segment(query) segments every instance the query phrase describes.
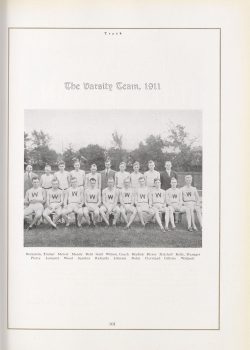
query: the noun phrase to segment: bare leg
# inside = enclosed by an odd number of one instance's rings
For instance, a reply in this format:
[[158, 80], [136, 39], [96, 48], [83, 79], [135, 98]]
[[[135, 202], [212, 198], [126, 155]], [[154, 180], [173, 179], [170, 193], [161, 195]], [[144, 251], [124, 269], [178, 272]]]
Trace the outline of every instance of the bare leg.
[[100, 212], [101, 216], [105, 222], [108, 227], [109, 225], [109, 219], [106, 214], [105, 211], [105, 209], [104, 208], [100, 208]]
[[120, 210], [122, 218], [123, 218], [127, 226], [128, 226], [128, 219], [126, 215], [125, 210], [126, 209], [122, 208]]
[[137, 208], [138, 215], [140, 219], [142, 225], [145, 227], [145, 224], [143, 216], [143, 211], [139, 208]]
[[137, 213], [136, 208], [134, 208], [129, 220], [128, 225], [127, 223], [127, 228], [129, 228], [134, 220], [136, 216]]

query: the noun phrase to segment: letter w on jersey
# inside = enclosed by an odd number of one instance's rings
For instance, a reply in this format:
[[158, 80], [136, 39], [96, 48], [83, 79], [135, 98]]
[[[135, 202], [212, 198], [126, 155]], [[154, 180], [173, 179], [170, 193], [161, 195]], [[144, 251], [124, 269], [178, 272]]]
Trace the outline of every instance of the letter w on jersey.
[[156, 198], [157, 198], [161, 197], [161, 193], [157, 192], [159, 193], [156, 193]]
[[38, 192], [32, 192], [32, 197], [35, 198], [33, 197], [38, 197]]
[[177, 197], [176, 193], [175, 195], [174, 193], [172, 196], [173, 199], [176, 199]]
[[143, 199], [147, 198], [146, 197], [146, 195], [144, 194], [140, 194], [140, 198]]
[[110, 195], [109, 193], [108, 198], [110, 200], [112, 200], [113, 199], [113, 195]]
[[124, 196], [126, 197], [130, 197], [130, 193], [125, 193]]
[[89, 195], [90, 199], [95, 199], [95, 194], [91, 194]]
[[77, 196], [77, 191], [72, 191], [72, 197]]
[[51, 195], [52, 199], [58, 199], [58, 194], [53, 194]]
[[189, 197], [193, 196], [192, 195], [192, 193], [190, 192], [186, 192], [186, 195]]

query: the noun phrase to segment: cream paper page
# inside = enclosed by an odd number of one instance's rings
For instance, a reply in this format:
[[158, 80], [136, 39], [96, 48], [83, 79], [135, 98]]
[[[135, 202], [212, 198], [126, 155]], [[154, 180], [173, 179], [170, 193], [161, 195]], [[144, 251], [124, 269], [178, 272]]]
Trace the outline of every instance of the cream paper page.
[[[104, 29], [92, 30], [53, 30], [11, 29], [9, 33], [10, 50], [9, 103], [9, 155], [9, 215], [16, 218], [9, 221], [8, 270], [8, 326], [12, 335], [9, 339], [9, 347], [14, 349], [18, 338], [24, 348], [29, 338], [28, 329], [34, 329], [44, 342], [55, 345], [62, 341], [60, 335], [54, 335], [53, 331], [40, 331], [35, 329], [141, 329], [143, 336], [135, 335], [142, 347], [151, 348], [155, 338], [142, 329], [165, 329], [170, 331], [161, 331], [159, 338], [160, 345], [169, 342], [178, 348], [178, 344], [188, 344], [194, 348], [206, 343], [207, 336], [213, 345], [220, 349], [220, 343], [229, 342], [226, 314], [230, 312], [229, 294], [238, 300], [241, 292], [233, 288], [226, 289], [222, 306], [220, 302], [220, 254], [233, 243], [236, 256], [242, 247], [243, 232], [235, 243], [232, 226], [222, 229], [229, 238], [220, 250], [219, 213], [220, 121], [220, 44], [229, 49], [227, 38], [221, 41], [220, 29], [122, 30], [125, 35], [114, 40], [105, 36]], [[25, 252], [64, 252], [81, 251], [109, 253], [118, 249], [120, 253], [127, 253], [127, 248], [27, 248], [23, 246], [23, 178], [15, 175], [23, 172], [23, 135], [25, 114], [35, 110], [62, 111], [125, 111], [155, 111], [200, 110], [202, 115], [203, 170], [203, 217], [202, 248], [170, 248], [173, 253], [186, 252], [201, 254], [193, 260], [161, 261], [92, 261], [30, 261]], [[81, 82], [86, 81], [119, 81], [144, 83], [150, 81], [158, 81], [164, 87], [154, 94], [143, 91], [137, 92], [113, 90], [110, 94], [102, 92], [66, 91], [64, 81]], [[73, 338], [76, 347], [85, 342], [95, 348], [99, 344], [92, 339], [92, 333], [81, 333], [72, 330], [68, 333], [63, 333], [65, 349]], [[127, 348], [127, 332], [121, 333], [104, 333], [105, 344], [109, 343], [112, 336], [117, 345]], [[168, 252], [169, 248], [130, 248], [129, 253], [142, 251], [151, 253]], [[208, 11], [205, 27], [218, 27]], [[230, 144], [225, 131], [224, 142], [226, 142], [225, 161], [228, 161]], [[231, 118], [220, 126], [231, 133]], [[238, 72], [230, 71], [236, 81], [241, 82], [240, 67]], [[181, 337], [169, 330], [184, 330]], [[237, 150], [236, 142], [238, 135], [234, 133], [235, 143], [232, 154]], [[172, 19], [168, 23], [175, 28], [178, 22]], [[226, 34], [230, 33], [230, 25], [225, 21]], [[226, 86], [224, 94], [230, 94], [230, 86]], [[230, 60], [225, 62], [224, 69], [229, 69]], [[224, 327], [221, 323], [221, 308], [223, 312]], [[234, 94], [237, 101], [244, 97]], [[20, 20], [19, 25], [23, 26], [26, 20]], [[147, 26], [156, 27], [149, 20]], [[195, 23], [195, 27], [200, 27], [201, 21]], [[235, 32], [230, 40], [238, 38]], [[237, 328], [235, 342], [239, 341]], [[15, 24], [14, 11], [11, 24]], [[171, 7], [174, 11], [177, 16], [177, 7]], [[160, 23], [166, 23], [160, 15]], [[186, 14], [191, 12], [185, 7]], [[226, 110], [230, 117], [230, 108]], [[232, 341], [230, 346], [237, 345]]]

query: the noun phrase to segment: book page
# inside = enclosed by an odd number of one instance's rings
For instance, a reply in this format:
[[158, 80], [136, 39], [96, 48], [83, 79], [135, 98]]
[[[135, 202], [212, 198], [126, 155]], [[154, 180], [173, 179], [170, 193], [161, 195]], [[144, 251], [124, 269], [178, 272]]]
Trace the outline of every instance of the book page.
[[[212, 21], [201, 26], [190, 21], [188, 26], [179, 26], [173, 21], [167, 26], [144, 25], [76, 26], [72, 26], [68, 25], [38, 26], [10, 25], [8, 33], [9, 52], [8, 105], [8, 189], [7, 308], [8, 348], [14, 349], [20, 339], [24, 349], [33, 343], [28, 334], [37, 334], [44, 343], [65, 348], [74, 338], [74, 344], [78, 347], [85, 343], [97, 348], [100, 344], [91, 337], [102, 334], [108, 343], [115, 338], [115, 347], [130, 348], [128, 337], [137, 338], [141, 347], [152, 348], [155, 337], [150, 331], [158, 331], [161, 348], [170, 342], [174, 348], [188, 344], [192, 347], [208, 346], [207, 339], [218, 349], [226, 342], [231, 349], [242, 339], [242, 350], [247, 346], [243, 336], [246, 324], [242, 315], [240, 332], [234, 324], [235, 335], [231, 338], [227, 324], [238, 317], [234, 307], [229, 307], [231, 298], [237, 302], [238, 312], [245, 309], [244, 288], [236, 289], [236, 270], [222, 268], [234, 246], [235, 262], [240, 267], [243, 263], [244, 221], [237, 221], [228, 214], [232, 208], [231, 204], [238, 194], [228, 181], [235, 176], [224, 165], [236, 152], [241, 123], [233, 123], [231, 117], [223, 118], [223, 100], [230, 91], [230, 86], [223, 88], [223, 70], [229, 69], [230, 60], [223, 61], [222, 51], [227, 49], [227, 37], [223, 40], [223, 29]], [[233, 76], [237, 84], [241, 82], [242, 66]], [[237, 281], [244, 279], [244, 270], [237, 270]], [[235, 94], [234, 110], [243, 97]], [[234, 229], [236, 222], [240, 233], [236, 243]], [[224, 110], [230, 116], [228, 104], [224, 102]], [[228, 34], [231, 26], [224, 24]], [[232, 284], [226, 289], [228, 277]]]

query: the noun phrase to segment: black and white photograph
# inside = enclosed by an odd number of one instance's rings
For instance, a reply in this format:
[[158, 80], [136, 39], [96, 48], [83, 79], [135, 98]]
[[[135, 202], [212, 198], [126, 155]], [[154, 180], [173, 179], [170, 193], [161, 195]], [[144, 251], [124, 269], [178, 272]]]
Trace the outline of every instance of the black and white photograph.
[[202, 111], [198, 110], [25, 110], [24, 117], [24, 247], [142, 247], [169, 248], [202, 247]]

